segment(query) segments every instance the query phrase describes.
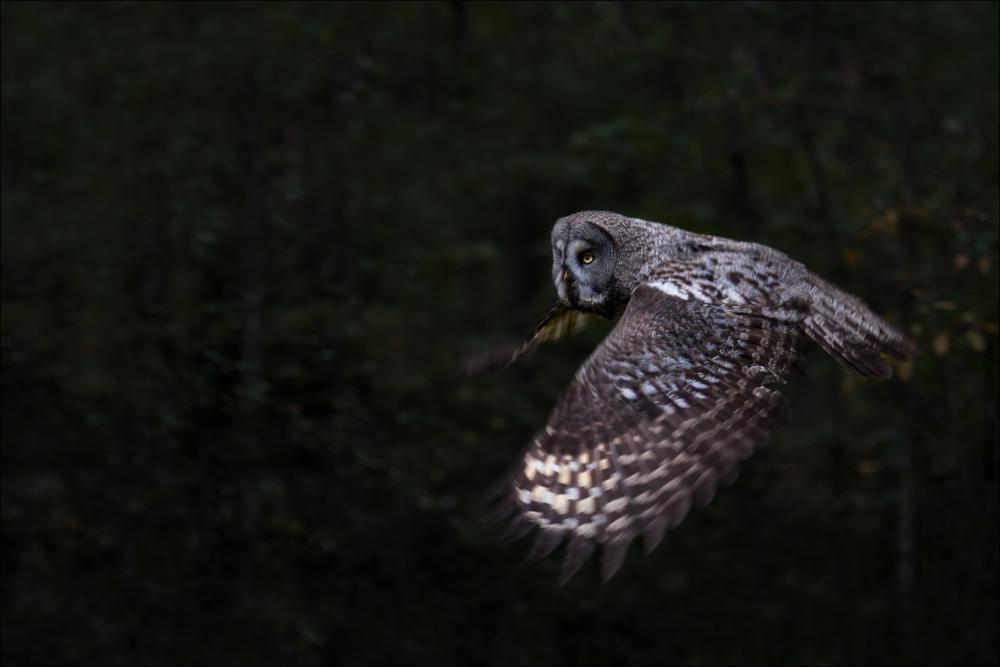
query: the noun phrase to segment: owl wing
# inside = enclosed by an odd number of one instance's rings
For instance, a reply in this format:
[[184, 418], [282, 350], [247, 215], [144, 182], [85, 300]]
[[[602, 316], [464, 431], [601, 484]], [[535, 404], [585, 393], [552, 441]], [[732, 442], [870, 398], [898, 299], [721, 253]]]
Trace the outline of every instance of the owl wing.
[[569, 539], [560, 582], [572, 576], [598, 544], [602, 547], [601, 571], [606, 580], [620, 567], [631, 539], [642, 534], [648, 552], [657, 545], [666, 529], [679, 525], [692, 505], [706, 505], [719, 485], [734, 482], [739, 465], [783, 418], [784, 398], [768, 387], [796, 364], [802, 337], [797, 327], [769, 319], [748, 306], [723, 306], [679, 298], [648, 284], [638, 287], [615, 328], [581, 367], [544, 427], [515, 466], [498, 512], [515, 515], [509, 535], [519, 537], [538, 527], [540, 531], [532, 555], [541, 558]]
[[492, 350], [484, 355], [468, 358], [463, 361], [464, 372], [468, 375], [474, 375], [503, 369], [541, 345], [557, 340], [581, 330], [589, 323], [599, 318], [599, 316], [570, 308], [558, 301], [536, 325], [529, 336], [519, 345]]

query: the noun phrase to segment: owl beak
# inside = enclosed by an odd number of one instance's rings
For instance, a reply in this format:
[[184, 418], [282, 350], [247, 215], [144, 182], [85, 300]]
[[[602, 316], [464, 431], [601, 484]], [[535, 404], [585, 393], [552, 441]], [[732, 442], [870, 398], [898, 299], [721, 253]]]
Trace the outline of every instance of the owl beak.
[[569, 285], [571, 278], [570, 272], [564, 268], [562, 275], [562, 281], [564, 285]]

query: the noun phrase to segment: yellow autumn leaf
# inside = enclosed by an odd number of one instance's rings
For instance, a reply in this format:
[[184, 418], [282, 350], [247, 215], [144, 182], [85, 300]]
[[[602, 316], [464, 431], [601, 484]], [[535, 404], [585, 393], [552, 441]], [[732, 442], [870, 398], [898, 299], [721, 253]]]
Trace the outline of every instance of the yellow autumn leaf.
[[966, 342], [977, 352], [984, 352], [986, 347], [986, 342], [982, 335], [978, 331], [970, 330], [965, 335]]
[[883, 221], [884, 227], [888, 233], [893, 234], [897, 231], [899, 218], [899, 213], [894, 209], [890, 209], [886, 211]]
[[934, 338], [932, 344], [932, 348], [937, 355], [942, 356], [948, 353], [950, 343], [948, 333], [941, 333]]
[[863, 476], [870, 476], [875, 474], [880, 471], [881, 466], [879, 462], [874, 460], [861, 460], [856, 463], [857, 471]]
[[912, 378], [914, 365], [912, 360], [903, 360], [901, 361], [897, 361], [893, 364], [897, 375], [902, 381], [908, 381]]

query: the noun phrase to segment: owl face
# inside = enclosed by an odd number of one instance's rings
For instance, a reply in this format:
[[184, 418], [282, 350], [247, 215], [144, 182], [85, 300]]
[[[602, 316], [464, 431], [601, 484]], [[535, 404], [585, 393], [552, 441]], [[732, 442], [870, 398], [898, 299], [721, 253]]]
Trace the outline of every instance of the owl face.
[[563, 303], [580, 310], [602, 311], [607, 307], [614, 283], [614, 271], [616, 263], [615, 249], [609, 236], [593, 223], [571, 217], [559, 220], [552, 231], [553, 279], [558, 296]]

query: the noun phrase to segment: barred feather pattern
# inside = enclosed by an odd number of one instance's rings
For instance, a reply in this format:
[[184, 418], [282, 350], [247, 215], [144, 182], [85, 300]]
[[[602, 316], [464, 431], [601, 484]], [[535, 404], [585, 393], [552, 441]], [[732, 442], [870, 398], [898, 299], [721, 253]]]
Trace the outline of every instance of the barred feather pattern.
[[517, 466], [500, 511], [517, 514], [510, 531], [515, 538], [538, 528], [538, 537], [531, 556], [543, 557], [568, 540], [560, 580], [571, 578], [598, 544], [602, 548], [601, 571], [606, 580], [621, 566], [630, 541], [641, 535], [649, 551], [659, 543], [665, 531], [680, 524], [692, 506], [703, 506], [713, 498], [718, 487], [735, 480], [739, 466], [784, 418], [785, 398], [769, 387], [796, 368], [803, 338], [799, 327], [770, 317], [751, 305], [720, 305], [678, 295], [678, 291], [655, 280], [637, 288], [616, 327], [581, 368], [543, 430], [534, 439]]
[[883, 355], [905, 359], [916, 355], [917, 347], [907, 336], [878, 316], [860, 299], [839, 289], [773, 249], [753, 244], [714, 239], [712, 247], [704, 242], [695, 256], [663, 263], [650, 272], [649, 282], [669, 294], [682, 299], [737, 306], [747, 304], [774, 320], [796, 325], [839, 362], [861, 376], [886, 379], [893, 371]]
[[827, 352], [841, 363], [862, 376], [885, 379], [891, 376], [892, 368], [882, 356], [887, 355], [904, 359], [914, 356], [918, 352], [915, 343], [897, 329], [877, 316], [859, 299], [837, 288], [811, 273], [803, 282], [803, 288], [810, 296], [809, 301], [811, 306], [801, 323], [803, 330]]
[[847, 368], [866, 377], [887, 378], [892, 372], [885, 355], [907, 359], [917, 352], [915, 344], [856, 297], [838, 289], [780, 251], [763, 245], [689, 232], [678, 228], [604, 211], [584, 211], [559, 219], [552, 230], [553, 280], [560, 301], [521, 347], [499, 357], [505, 363], [578, 327], [587, 318], [621, 316], [616, 326], [578, 372], [542, 430], [518, 461], [501, 495], [499, 514], [514, 517], [509, 534], [514, 539], [535, 530], [539, 535], [531, 555], [540, 558], [567, 541], [561, 581], [573, 575], [596, 547], [601, 549], [601, 571], [607, 579], [621, 566], [629, 543], [640, 535], [649, 550], [694, 507], [708, 503], [721, 485], [734, 481], [740, 465], [782, 420], [786, 401], [772, 386], [797, 368], [805, 340], [812, 339]]

